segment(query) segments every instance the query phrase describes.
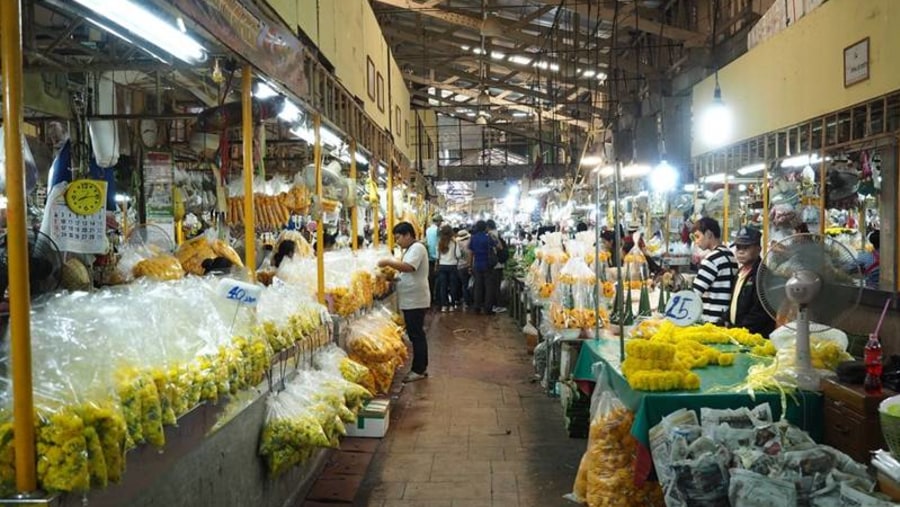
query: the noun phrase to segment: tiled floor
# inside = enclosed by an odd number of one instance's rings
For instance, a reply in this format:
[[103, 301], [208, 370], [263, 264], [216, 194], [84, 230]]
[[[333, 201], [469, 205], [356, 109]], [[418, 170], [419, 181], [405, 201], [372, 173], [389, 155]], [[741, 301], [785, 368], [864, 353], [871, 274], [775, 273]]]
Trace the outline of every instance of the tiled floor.
[[[368, 463], [367, 471], [354, 497], [353, 505], [382, 507], [421, 506], [437, 507], [448, 506], [560, 506], [568, 504], [561, 496], [570, 490], [586, 441], [569, 439], [565, 434], [562, 410], [557, 399], [548, 398], [537, 383], [532, 382], [531, 357], [525, 353], [524, 337], [507, 315], [489, 317], [457, 313], [437, 314], [429, 321], [430, 379], [405, 386], [394, 401], [390, 430], [371, 455], [371, 449], [356, 449], [351, 457], [342, 456], [349, 452], [337, 453], [310, 495], [306, 505], [316, 505], [310, 500], [346, 502], [358, 480], [362, 463]], [[336, 481], [323, 486], [322, 481]]]

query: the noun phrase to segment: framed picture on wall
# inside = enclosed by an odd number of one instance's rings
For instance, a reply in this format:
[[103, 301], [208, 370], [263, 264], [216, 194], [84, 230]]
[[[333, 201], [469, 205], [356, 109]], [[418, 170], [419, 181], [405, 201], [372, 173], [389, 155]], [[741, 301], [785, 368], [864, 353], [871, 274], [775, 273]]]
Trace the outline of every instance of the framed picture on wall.
[[404, 130], [407, 143], [407, 147], [409, 145], [410, 137], [410, 127], [409, 122], [408, 120], [404, 120]]
[[869, 46], [869, 39], [868, 37], [849, 46], [844, 49], [844, 86], [845, 88], [869, 79], [869, 57], [870, 53]]
[[374, 101], [376, 100], [376, 72], [375, 65], [371, 57], [367, 56], [367, 92], [370, 99]]
[[401, 122], [401, 111], [399, 105], [398, 105], [396, 106], [395, 107], [395, 121], [396, 129], [398, 137], [402, 137], [401, 132], [402, 134], [401, 127], [402, 123]]
[[385, 111], [384, 96], [384, 79], [381, 73], [378, 71], [376, 78], [376, 85], [377, 105], [378, 109], [383, 113]]

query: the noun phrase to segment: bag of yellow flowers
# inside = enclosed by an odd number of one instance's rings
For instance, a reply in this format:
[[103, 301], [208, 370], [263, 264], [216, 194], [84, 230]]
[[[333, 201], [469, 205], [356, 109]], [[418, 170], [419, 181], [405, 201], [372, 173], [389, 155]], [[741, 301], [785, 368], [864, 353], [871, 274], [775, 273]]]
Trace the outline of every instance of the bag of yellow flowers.
[[570, 257], [560, 272], [556, 285], [551, 306], [550, 316], [555, 328], [564, 335], [575, 339], [583, 330], [589, 330], [594, 328], [596, 324], [596, 278], [594, 273], [586, 264], [583, 256], [585, 247], [581, 243], [573, 241], [568, 243]]

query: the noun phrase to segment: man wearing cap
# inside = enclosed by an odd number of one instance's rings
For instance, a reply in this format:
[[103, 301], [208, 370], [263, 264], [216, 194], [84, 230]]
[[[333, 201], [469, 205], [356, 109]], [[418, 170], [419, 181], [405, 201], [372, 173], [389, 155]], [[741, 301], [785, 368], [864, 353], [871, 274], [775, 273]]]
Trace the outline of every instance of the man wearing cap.
[[748, 227], [744, 227], [739, 230], [735, 240], [736, 253], [735, 257], [740, 267], [731, 299], [728, 322], [731, 327], [742, 327], [766, 337], [775, 329], [775, 322], [762, 305], [758, 295], [756, 284], [756, 277], [761, 265], [761, 234], [758, 230]]

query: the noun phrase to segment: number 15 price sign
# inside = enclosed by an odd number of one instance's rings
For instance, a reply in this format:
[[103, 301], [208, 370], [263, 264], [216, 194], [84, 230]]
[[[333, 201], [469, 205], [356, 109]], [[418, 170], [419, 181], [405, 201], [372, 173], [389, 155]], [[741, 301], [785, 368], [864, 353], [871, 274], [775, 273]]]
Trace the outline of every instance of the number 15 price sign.
[[694, 324], [700, 317], [702, 313], [702, 301], [699, 295], [695, 292], [688, 290], [684, 290], [674, 294], [668, 302], [665, 309], [665, 318], [677, 325], [682, 327]]

